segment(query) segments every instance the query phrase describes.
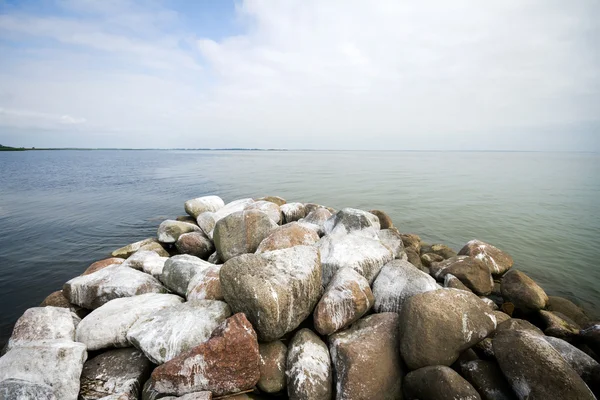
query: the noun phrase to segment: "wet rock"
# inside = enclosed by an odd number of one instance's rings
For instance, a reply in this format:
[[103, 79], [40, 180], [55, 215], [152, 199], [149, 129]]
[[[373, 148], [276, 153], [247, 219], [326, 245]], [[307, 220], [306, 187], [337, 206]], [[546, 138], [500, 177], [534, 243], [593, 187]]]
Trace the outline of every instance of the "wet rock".
[[187, 351], [209, 339], [211, 332], [232, 314], [228, 305], [222, 301], [210, 300], [195, 300], [159, 310], [141, 317], [132, 325], [127, 334], [127, 340], [143, 352], [148, 359], [156, 364], [162, 364], [182, 353]]
[[381, 270], [373, 284], [373, 292], [375, 299], [375, 303], [374, 308], [375, 312], [394, 312], [399, 313], [402, 309], [404, 303], [408, 299], [416, 294], [439, 289], [440, 287], [432, 277], [419, 270], [407, 261], [399, 260], [393, 260], [386, 264]]
[[107, 396], [122, 396], [127, 400], [136, 400], [144, 382], [149, 378], [151, 372], [152, 366], [150, 362], [139, 350], [132, 348], [126, 348], [122, 349], [110, 350], [90, 359], [84, 364], [80, 382], [80, 392], [79, 396], [80, 400], [88, 400], [103, 399]]
[[142, 247], [153, 243], [157, 243], [157, 240], [154, 238], [149, 238], [136, 242], [132, 243], [116, 250], [111, 253], [112, 257], [127, 258], [137, 251]]
[[353, 269], [359, 273], [372, 283], [379, 272], [382, 266], [393, 259], [392, 251], [390, 250], [377, 239], [373, 239], [357, 232], [353, 232], [345, 235], [329, 235], [322, 238], [317, 244], [320, 251], [323, 270], [323, 286], [327, 285], [337, 271], [342, 268], [348, 267]]
[[275, 250], [287, 248], [299, 245], [312, 245], [319, 240], [319, 236], [313, 229], [303, 226], [297, 222], [293, 222], [276, 228], [261, 242], [256, 251], [256, 253], [262, 253]]
[[131, 256], [120, 265], [124, 267], [129, 267], [138, 270], [140, 270], [157, 278], [160, 278], [165, 262], [169, 259], [166, 257], [162, 257], [157, 253], [152, 251], [140, 250]]
[[75, 328], [72, 316], [70, 310], [67, 308], [49, 307], [36, 307], [27, 309], [21, 317], [17, 321], [7, 345], [7, 349], [9, 350], [15, 347], [29, 344], [33, 342], [48, 340], [62, 340], [73, 341], [75, 337]]
[[417, 255], [418, 256], [420, 255], [421, 245], [421, 239], [418, 235], [414, 234], [403, 234], [401, 235], [404, 245], [405, 249], [412, 249]]
[[488, 268], [493, 275], [502, 275], [513, 266], [513, 260], [511, 256], [505, 252], [487, 243], [477, 240], [471, 240], [460, 250], [458, 254], [472, 257], [482, 261]]
[[585, 329], [580, 332], [580, 337], [584, 342], [588, 346], [598, 355], [600, 354], [600, 323], [592, 325]]
[[260, 360], [260, 379], [257, 384], [258, 388], [262, 391], [268, 393], [276, 393], [282, 391], [286, 386], [286, 377], [285, 373], [286, 367], [287, 346], [278, 340], [272, 342], [259, 344]]
[[173, 220], [167, 220], [162, 222], [159, 226], [157, 234], [158, 236], [158, 241], [164, 243], [175, 243], [182, 234], [192, 232], [201, 232], [200, 228], [197, 225], [179, 221]]
[[511, 302], [516, 308], [520, 309], [524, 312], [533, 312], [545, 308], [548, 301], [548, 297], [542, 288], [539, 286], [530, 278], [525, 274], [517, 270], [510, 270], [502, 277], [501, 286], [502, 295], [506, 301]]
[[359, 233], [363, 233], [368, 236], [375, 236], [377, 231], [380, 230], [380, 226], [378, 217], [365, 211], [351, 208], [344, 208], [333, 215], [324, 223], [324, 231], [326, 235], [336, 234]]
[[462, 283], [457, 277], [449, 273], [447, 273], [444, 278], [444, 287], [449, 288], [453, 288], [463, 290], [470, 292], [473, 292], [469, 288]]
[[106, 267], [117, 264], [122, 264], [125, 260], [122, 258], [116, 257], [113, 257], [109, 258], [97, 261], [91, 264], [81, 275], [88, 275]]
[[328, 400], [332, 398], [332, 376], [330, 355], [326, 344], [321, 341], [318, 336], [308, 329], [301, 329], [294, 336], [289, 345], [289, 350], [287, 356], [286, 370], [287, 382], [287, 389], [290, 400]]
[[284, 334], [293, 330], [311, 313], [321, 294], [321, 269], [318, 250], [311, 246], [296, 246], [291, 248], [258, 254], [247, 254], [231, 259], [224, 264], [220, 273], [221, 288], [225, 299], [234, 312], [244, 312], [251, 322], [261, 340], [267, 342], [281, 338]]
[[298, 221], [301, 225], [309, 228], [313, 230], [320, 236], [324, 235], [324, 225], [327, 220], [332, 216], [331, 212], [325, 208], [319, 207], [308, 213], [306, 217], [301, 219]]
[[96, 309], [111, 300], [118, 298], [134, 296], [147, 293], [164, 293], [166, 290], [157, 279], [145, 273], [126, 267], [118, 265], [114, 265], [102, 269], [91, 274], [74, 278], [67, 282], [63, 287], [63, 292], [66, 298], [72, 303], [88, 309]]
[[160, 278], [161, 282], [170, 290], [185, 297], [189, 285], [194, 276], [199, 273], [213, 267], [215, 265], [196, 257], [189, 255], [178, 255], [172, 257], [166, 261]]
[[458, 399], [465, 400], [481, 400], [480, 396], [473, 386], [452, 369], [446, 366], [437, 365], [420, 368], [407, 374], [404, 381], [404, 392], [406, 400], [454, 400]]
[[53, 388], [45, 384], [32, 383], [21, 379], [6, 379], [0, 383], [0, 399], [33, 400], [58, 400], [55, 395]]
[[539, 314], [545, 327], [544, 332], [547, 335], [563, 339], [571, 342], [579, 333], [581, 328], [574, 322], [559, 312], [555, 312], [540, 310]]
[[209, 391], [218, 396], [243, 391], [251, 388], [258, 382], [260, 375], [259, 363], [260, 359], [257, 338], [252, 326], [241, 312], [224, 321], [213, 333], [209, 340], [178, 356], [156, 368], [152, 374], [150, 388], [159, 393], [180, 396], [189, 393], [201, 391]]
[[401, 398], [403, 369], [398, 344], [399, 319], [396, 313], [381, 313], [369, 316], [359, 320], [348, 329], [330, 336], [329, 340], [331, 357], [333, 362], [336, 386], [336, 400], [365, 399], [393, 400]]
[[225, 206], [224, 201], [218, 196], [206, 196], [193, 199], [189, 200], [184, 203], [184, 209], [189, 215], [195, 219], [201, 214], [205, 212], [215, 212], [219, 210]]
[[329, 335], [346, 327], [364, 315], [373, 305], [375, 300], [368, 281], [357, 272], [350, 268], [342, 268], [336, 273], [326, 289], [321, 299], [314, 310], [314, 321], [315, 329], [322, 335]]
[[208, 238], [207, 238], [203, 232], [192, 232], [183, 234], [179, 237], [175, 245], [178, 251], [182, 254], [188, 254], [203, 259], [207, 259], [215, 250], [213, 242]]
[[591, 400], [595, 398], [584, 382], [559, 353], [541, 336], [526, 331], [512, 330], [497, 333], [493, 340], [494, 353], [501, 369], [518, 398], [523, 399], [587, 399]]
[[281, 197], [277, 196], [264, 196], [266, 197], [262, 197], [255, 200], [258, 201], [268, 201], [274, 203], [279, 206], [281, 206], [287, 203], [286, 200]]
[[475, 388], [480, 395], [482, 400], [516, 400], [516, 397], [507, 381], [504, 377], [500, 369], [495, 362], [483, 360], [474, 360], [461, 364], [461, 373], [466, 380]]
[[461, 352], [469, 348], [486, 337], [496, 329], [496, 322], [495, 318], [487, 306], [476, 295], [460, 290], [446, 288], [417, 294], [409, 298], [404, 304], [400, 315], [401, 337], [401, 353], [408, 367], [414, 370], [425, 366], [440, 365], [451, 365], [458, 357]]
[[250, 204], [245, 207], [244, 211], [252, 210], [256, 210], [261, 211], [268, 215], [271, 220], [276, 224], [280, 224], [282, 220], [282, 213], [279, 206], [273, 202], [265, 201], [257, 201]]
[[254, 253], [257, 249], [259, 245], [277, 226], [269, 217], [267, 214], [257, 210], [248, 210], [250, 211], [237, 212], [229, 215], [217, 222], [215, 226], [213, 235], [215, 246], [220, 258], [225, 262], [232, 258], [243, 254]]
[[204, 212], [197, 217], [197, 224], [206, 235], [211, 239], [213, 239], [213, 230], [217, 222], [223, 218], [233, 213], [243, 211], [246, 206], [254, 202], [254, 200], [249, 198], [244, 199], [238, 199], [227, 204], [222, 208], [215, 212]]
[[420, 256], [421, 263], [425, 266], [430, 267], [434, 263], [435, 263], [443, 261], [445, 259], [441, 256], [433, 253], [426, 253]]
[[221, 265], [214, 265], [204, 268], [193, 276], [190, 281], [186, 293], [186, 298], [188, 301], [195, 300], [224, 300], [221, 287], [219, 276]]
[[371, 210], [368, 212], [378, 217], [379, 222], [381, 230], [392, 228], [394, 227], [392, 220], [387, 213], [384, 212], [380, 210]]
[[126, 337], [128, 331], [133, 324], [141, 317], [164, 308], [179, 304], [184, 300], [177, 296], [169, 294], [144, 294], [138, 296], [115, 299], [95, 310], [83, 319], [79, 324], [76, 330], [76, 341], [83, 343], [87, 346], [88, 350], [96, 350], [113, 347], [128, 347], [129, 343]]
[[[56, 399], [65, 400], [77, 400], [80, 384], [79, 379], [87, 354], [85, 345], [68, 340], [50, 340], [33, 342], [13, 348], [0, 358], [0, 382], [10, 380], [3, 390], [14, 393], [23, 392], [49, 394], [48, 386], [51, 388]], [[33, 399], [44, 399], [44, 397], [38, 398]], [[52, 396], [46, 397], [52, 399]], [[14, 399], [10, 397], [6, 399]]]
[[575, 323], [584, 328], [590, 325], [591, 321], [589, 317], [582, 308], [577, 305], [568, 299], [556, 296], [548, 296], [549, 301], [548, 302], [547, 307], [549, 311], [554, 311], [562, 313], [575, 322]]
[[451, 274], [458, 278], [461, 282], [475, 293], [479, 295], [486, 295], [490, 294], [493, 288], [493, 281], [492, 276], [487, 267], [482, 261], [468, 256], [457, 256], [438, 263], [434, 263], [430, 268], [432, 275], [437, 279], [444, 279], [446, 274]]
[[377, 235], [380, 241], [387, 247], [392, 251], [394, 258], [400, 258], [405, 255], [404, 251], [404, 247], [399, 231], [395, 228], [391, 228], [387, 229], [383, 229], [377, 232]]
[[307, 214], [304, 204], [296, 202], [288, 203], [280, 207], [281, 212], [283, 215], [283, 222], [286, 223], [297, 221], [305, 217]]
[[456, 252], [446, 245], [442, 244], [433, 244], [432, 246], [431, 244], [430, 252], [437, 255], [442, 257], [444, 259], [449, 259], [457, 256]]

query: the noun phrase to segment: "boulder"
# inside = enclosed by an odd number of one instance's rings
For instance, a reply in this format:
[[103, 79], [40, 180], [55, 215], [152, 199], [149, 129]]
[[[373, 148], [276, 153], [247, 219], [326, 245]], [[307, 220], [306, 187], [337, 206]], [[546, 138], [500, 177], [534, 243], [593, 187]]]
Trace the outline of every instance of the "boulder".
[[401, 398], [403, 369], [398, 343], [399, 319], [396, 313], [381, 313], [369, 316], [359, 320], [348, 329], [337, 333], [329, 337], [330, 352], [333, 363], [337, 393], [336, 400], [364, 399], [395, 400]]
[[288, 395], [290, 400], [330, 400], [332, 397], [332, 376], [330, 355], [326, 344], [321, 341], [318, 336], [308, 329], [301, 329], [294, 336], [289, 345], [286, 364], [287, 388]]
[[68, 308], [54, 307], [49, 306], [47, 307], [36, 307], [27, 309], [21, 317], [17, 321], [7, 345], [7, 350], [34, 342], [48, 340], [62, 340], [73, 341], [75, 337], [75, 327], [71, 313]]
[[600, 323], [595, 323], [597, 324], [592, 325], [585, 329], [580, 332], [580, 337], [584, 342], [588, 346], [598, 355], [600, 355]]
[[324, 287], [329, 283], [333, 276], [339, 269], [347, 267], [352, 268], [366, 278], [371, 284], [379, 272], [382, 266], [393, 259], [392, 251], [390, 250], [377, 239], [367, 237], [358, 232], [353, 232], [345, 235], [329, 235], [322, 238], [316, 245], [320, 251], [323, 270], [322, 283]]
[[515, 330], [528, 331], [544, 337], [544, 333], [536, 326], [526, 320], [515, 318], [511, 318], [503, 322], [497, 324], [496, 334], [505, 330]]
[[486, 305], [474, 294], [460, 290], [446, 288], [417, 294], [409, 298], [404, 304], [400, 313], [401, 353], [408, 367], [412, 370], [426, 366], [441, 365], [449, 366], [456, 360], [461, 352], [469, 348], [486, 337], [496, 329], [496, 321], [494, 316]]
[[120, 265], [139, 270], [151, 275], [156, 278], [160, 278], [165, 263], [168, 259], [168, 257], [162, 257], [158, 254], [156, 252], [144, 250], [140, 250], [131, 256]]
[[156, 294], [152, 293], [112, 300], [88, 315], [80, 322], [76, 330], [76, 340], [86, 345], [89, 350], [96, 350], [113, 347], [127, 347], [129, 343], [126, 337], [128, 330], [139, 318], [163, 308], [173, 306], [181, 303], [183, 299], [178, 296], [167, 294]]
[[270, 251], [288, 248], [300, 245], [312, 245], [319, 240], [319, 235], [314, 230], [302, 225], [297, 222], [293, 222], [276, 228], [261, 242], [256, 251], [256, 253], [262, 253]]
[[492, 314], [496, 317], [497, 325], [499, 325], [504, 322], [512, 318], [507, 314], [501, 311], [497, 310], [494, 311], [492, 311]]
[[261, 211], [268, 215], [271, 220], [276, 224], [280, 224], [282, 221], [282, 213], [279, 206], [273, 202], [265, 201], [256, 201], [250, 204], [245, 207], [244, 211], [252, 210], [256, 210]]
[[455, 276], [449, 273], [447, 273], [444, 278], [444, 287], [449, 288], [453, 288], [467, 291], [469, 292], [473, 292], [468, 287], [463, 284], [461, 280], [460, 280]]
[[380, 226], [380, 229], [384, 230], [386, 229], [393, 228], [394, 226], [392, 220], [387, 213], [384, 212], [380, 210], [371, 210], [368, 212], [374, 215], [378, 218]]
[[409, 262], [420, 270], [429, 274], [429, 268], [424, 266], [421, 261], [421, 259], [419, 255], [414, 249], [410, 248], [405, 248], [405, 252], [407, 255], [407, 261]]
[[117, 264], [122, 264], [125, 260], [122, 258], [116, 257], [113, 257], [109, 258], [97, 261], [91, 264], [81, 275], [88, 275], [106, 267]]
[[412, 249], [417, 255], [418, 256], [420, 255], [421, 247], [421, 239], [418, 235], [414, 234], [403, 234], [401, 235], [404, 245], [405, 249]]
[[338, 270], [329, 284], [319, 302], [315, 308], [313, 316], [315, 329], [322, 335], [329, 335], [346, 327], [363, 316], [373, 305], [375, 300], [368, 281], [356, 271], [350, 268], [343, 268]]
[[502, 295], [506, 301], [511, 302], [516, 308], [526, 312], [533, 312], [545, 308], [548, 302], [548, 297], [542, 288], [535, 283], [532, 279], [522, 272], [517, 270], [510, 270], [502, 277], [501, 286]]
[[[50, 340], [33, 342], [19, 346], [13, 348], [0, 358], [0, 382], [11, 380], [2, 390], [9, 393], [15, 393], [24, 392], [29, 395], [33, 394], [47, 397], [24, 397], [30, 399], [42, 400], [55, 398], [61, 400], [77, 400], [80, 386], [79, 379], [87, 354], [85, 345], [68, 340]], [[20, 398], [8, 397], [6, 399], [18, 399]], [[52, 390], [52, 394], [48, 388]]]
[[293, 203], [288, 203], [284, 205], [280, 206], [281, 213], [283, 214], [283, 222], [287, 224], [291, 222], [297, 221], [305, 217], [307, 214], [304, 204], [296, 202], [291, 202]]
[[176, 357], [155, 369], [151, 377], [150, 388], [159, 393], [179, 396], [197, 391], [209, 391], [218, 396], [243, 391], [252, 388], [259, 381], [260, 375], [259, 363], [260, 359], [257, 338], [252, 326], [241, 312], [224, 321], [218, 328], [214, 330], [209, 340]]
[[452, 369], [446, 366], [437, 365], [435, 366], [429, 366], [418, 369], [407, 374], [404, 380], [404, 400], [480, 400], [481, 398], [479, 394], [471, 384]]
[[394, 258], [401, 258], [405, 254], [404, 250], [404, 246], [399, 231], [395, 228], [388, 228], [377, 231], [377, 235], [382, 244], [383, 244], [391, 250], [393, 254]]
[[157, 240], [154, 238], [149, 238], [143, 240], [132, 243], [125, 246], [116, 250], [111, 253], [112, 257], [127, 258], [137, 251], [142, 247], [153, 243], [157, 243]]
[[215, 212], [219, 210], [225, 206], [224, 201], [218, 196], [211, 195], [213, 196], [207, 196], [196, 198], [189, 200], [184, 203], [184, 208], [187, 214], [188, 214], [195, 219], [201, 214], [205, 212]]
[[311, 313], [321, 294], [321, 267], [318, 250], [311, 246], [296, 246], [291, 248], [258, 254], [247, 254], [231, 259], [224, 264], [220, 272], [221, 288], [225, 299], [234, 312], [244, 312], [251, 322], [261, 340], [267, 342], [281, 338], [284, 334], [293, 330]]
[[214, 265], [197, 257], [189, 255], [178, 255], [172, 257], [166, 261], [160, 278], [161, 282], [170, 290], [185, 297], [189, 285], [193, 277], [197, 274], [210, 268], [214, 267]]
[[190, 281], [186, 293], [186, 298], [188, 301], [195, 300], [224, 300], [219, 277], [221, 265], [212, 265], [204, 268], [193, 276]]
[[263, 212], [256, 210], [250, 210], [248, 211], [238, 212], [228, 215], [216, 223], [213, 235], [215, 246], [220, 258], [225, 262], [232, 258], [243, 254], [254, 253], [257, 249], [259, 245], [271, 232], [277, 225]]
[[470, 241], [460, 250], [458, 254], [473, 257], [483, 262], [488, 268], [493, 275], [502, 275], [513, 266], [513, 260], [511, 256], [505, 252], [487, 243], [475, 239]]
[[209, 339], [211, 334], [231, 313], [229, 306], [222, 301], [210, 300], [195, 300], [158, 310], [150, 314], [146, 314], [138, 319], [127, 332], [127, 340], [137, 348], [141, 350], [148, 359], [156, 364], [162, 364], [204, 342]]
[[180, 235], [175, 245], [179, 253], [191, 255], [203, 259], [207, 259], [215, 250], [214, 243], [202, 232], [191, 232]]
[[72, 303], [88, 309], [95, 309], [114, 299], [134, 296], [147, 293], [164, 293], [166, 290], [157, 279], [147, 274], [128, 267], [124, 267], [120, 265], [114, 265], [102, 269], [91, 274], [74, 278], [65, 283], [63, 287], [63, 292], [66, 298]]
[[123, 348], [104, 352], [90, 359], [84, 364], [80, 382], [80, 400], [89, 400], [104, 399], [108, 396], [122, 396], [127, 400], [137, 400], [143, 384], [150, 376], [152, 365], [148, 359], [139, 350], [132, 348]]
[[547, 310], [559, 312], [565, 315], [572, 320], [577, 324], [584, 328], [590, 325], [591, 321], [589, 317], [582, 308], [577, 305], [568, 299], [556, 296], [548, 296]]
[[592, 400], [596, 398], [580, 377], [558, 352], [541, 336], [526, 331], [514, 330], [506, 330], [497, 333], [493, 340], [494, 354], [503, 373], [519, 399], [567, 399], [580, 400], [587, 399]]
[[159, 226], [157, 233], [158, 239], [159, 242], [168, 244], [175, 243], [182, 234], [192, 232], [201, 232], [199, 226], [189, 223], [173, 220], [167, 220], [162, 222]]
[[40, 305], [40, 307], [54, 307], [67, 308], [78, 317], [81, 318], [85, 317], [89, 312], [89, 311], [79, 306], [70, 303], [68, 299], [64, 295], [63, 291], [61, 290], [52, 293], [44, 299]]
[[444, 259], [449, 259], [457, 256], [457, 253], [448, 246], [443, 244], [434, 244], [430, 246], [430, 253], [432, 253], [442, 257]]
[[403, 305], [407, 299], [416, 294], [439, 289], [440, 287], [433, 278], [418, 269], [408, 262], [403, 260], [394, 260], [384, 265], [373, 284], [373, 294], [375, 298], [374, 308], [375, 312], [394, 312], [399, 313], [402, 309]]
[[233, 201], [227, 204], [222, 208], [215, 212], [204, 212], [197, 217], [197, 224], [206, 235], [211, 239], [213, 239], [213, 230], [217, 222], [223, 218], [235, 212], [239, 212], [244, 210], [246, 206], [254, 202], [254, 200], [250, 198], [246, 198]]
[[19, 400], [58, 400], [52, 387], [42, 383], [34, 383], [19, 379], [6, 379], [0, 383], [0, 399], [4, 399], [8, 400], [12, 399]]
[[421, 254], [420, 259], [422, 264], [427, 267], [431, 267], [433, 263], [435, 263], [443, 261], [445, 259], [441, 256], [433, 253], [426, 253], [422, 255]]
[[197, 219], [189, 215], [181, 215], [183, 216], [178, 216], [174, 219], [177, 221], [190, 223], [195, 224], [197, 225], [196, 220]]
[[301, 225], [309, 228], [313, 230], [320, 236], [324, 235], [324, 225], [327, 220], [332, 216], [331, 212], [325, 208], [319, 207], [308, 213], [306, 217], [301, 219], [298, 221]]
[[481, 360], [473, 360], [461, 364], [460, 368], [462, 376], [475, 388], [480, 395], [482, 400], [516, 400], [516, 397], [497, 364], [493, 361]]
[[367, 236], [371, 237], [375, 236], [377, 231], [380, 230], [380, 226], [378, 217], [365, 211], [351, 208], [345, 208], [332, 215], [324, 224], [324, 231], [327, 236], [333, 233], [339, 234], [356, 233], [362, 233]]
[[287, 346], [282, 342], [278, 340], [272, 342], [259, 344], [260, 360], [260, 379], [257, 384], [258, 388], [265, 393], [274, 393], [281, 392], [286, 386], [286, 366]]
[[538, 311], [542, 321], [545, 326], [544, 332], [546, 335], [555, 337], [570, 341], [576, 338], [580, 331], [581, 327], [561, 313], [542, 310]]
[[307, 215], [314, 211], [318, 209], [325, 209], [331, 213], [333, 213], [332, 214], [336, 212], [333, 208], [313, 203], [304, 203]]
[[479, 295], [487, 295], [491, 293], [494, 285], [491, 273], [485, 264], [481, 260], [466, 256], [456, 256], [441, 262], [433, 263], [430, 268], [432, 274], [436, 279], [443, 280], [446, 274], [451, 274], [458, 278], [461, 282], [475, 293]]
[[151, 242], [140, 247], [138, 251], [152, 251], [158, 254], [159, 256], [164, 257], [169, 257], [170, 255], [169, 253], [160, 243], [156, 242]]
[[255, 201], [268, 201], [274, 203], [279, 206], [281, 206], [287, 203], [286, 200], [281, 197], [277, 196], [267, 196], [256, 199]]
[[490, 309], [494, 311], [499, 310], [499, 308], [497, 304], [491, 299], [487, 297], [483, 296], [479, 296], [481, 300], [487, 304]]

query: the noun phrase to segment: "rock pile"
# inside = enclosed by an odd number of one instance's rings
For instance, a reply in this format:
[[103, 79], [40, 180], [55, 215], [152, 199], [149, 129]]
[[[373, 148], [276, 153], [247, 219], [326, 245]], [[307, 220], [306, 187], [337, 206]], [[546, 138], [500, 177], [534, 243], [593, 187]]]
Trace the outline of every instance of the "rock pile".
[[349, 400], [540, 399], [595, 399], [600, 393], [600, 323], [592, 321], [582, 309], [567, 299], [550, 296], [524, 273], [513, 268], [513, 259], [505, 252], [480, 240], [472, 240], [457, 252], [443, 244], [425, 244], [418, 235], [401, 233], [384, 211], [346, 208], [338, 211], [312, 203], [288, 203], [278, 196], [237, 200], [227, 204], [216, 195], [185, 201], [186, 216], [164, 221], [158, 228], [157, 237], [136, 242], [114, 251], [108, 259], [98, 261], [47, 298], [40, 307], [29, 308], [17, 322], [0, 362], [0, 399], [72, 400], [235, 399]]

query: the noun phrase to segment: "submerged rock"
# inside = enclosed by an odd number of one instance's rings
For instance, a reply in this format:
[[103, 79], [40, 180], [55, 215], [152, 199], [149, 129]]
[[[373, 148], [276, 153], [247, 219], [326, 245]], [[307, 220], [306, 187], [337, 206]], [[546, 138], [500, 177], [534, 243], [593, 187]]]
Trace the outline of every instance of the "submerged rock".
[[81, 275], [88, 275], [106, 267], [117, 264], [122, 264], [125, 260], [122, 258], [116, 257], [113, 257], [109, 258], [97, 261], [91, 264]]
[[533, 312], [545, 308], [548, 301], [548, 297], [542, 288], [539, 286], [530, 278], [525, 274], [517, 270], [510, 270], [502, 277], [501, 286], [502, 295], [506, 301], [511, 302], [517, 308], [525, 312]]
[[320, 340], [318, 336], [308, 329], [301, 329], [294, 336], [290, 343], [287, 358], [287, 368], [286, 372], [287, 380], [287, 389], [290, 400], [329, 400], [332, 396], [332, 379], [331, 362], [327, 345]]
[[252, 210], [256, 210], [261, 211], [268, 215], [271, 220], [276, 224], [280, 224], [282, 220], [282, 213], [279, 206], [273, 202], [265, 201], [256, 201], [250, 204], [245, 207], [244, 211]]
[[28, 309], [23, 314], [17, 321], [7, 345], [7, 350], [20, 346], [31, 344], [33, 342], [49, 340], [60, 340], [73, 341], [75, 337], [75, 327], [70, 310], [67, 308], [49, 307], [36, 307]]
[[379, 218], [371, 213], [361, 210], [350, 208], [344, 208], [336, 213], [325, 222], [324, 227], [324, 231], [326, 235], [336, 234], [359, 233], [363, 233], [368, 236], [374, 236], [378, 230], [380, 230]]
[[433, 263], [430, 268], [432, 275], [438, 279], [443, 280], [446, 274], [451, 274], [458, 278], [461, 282], [475, 293], [479, 295], [487, 295], [491, 293], [493, 288], [493, 281], [491, 273], [485, 264], [481, 260], [466, 256], [456, 256], [441, 262]]
[[293, 222], [276, 228], [261, 242], [256, 251], [256, 253], [260, 253], [292, 247], [300, 245], [312, 245], [319, 240], [319, 236], [315, 231], [296, 222]]
[[221, 265], [213, 265], [205, 268], [195, 274], [189, 282], [186, 294], [186, 298], [188, 301], [197, 300], [224, 300], [221, 287], [219, 276]]
[[152, 244], [159, 244], [155, 238], [149, 238], [143, 240], [132, 243], [125, 246], [116, 250], [111, 253], [112, 257], [127, 258], [144, 246]]
[[180, 235], [175, 245], [178, 251], [182, 254], [188, 254], [203, 259], [207, 259], [215, 250], [214, 243], [202, 232], [191, 232]]
[[477, 240], [471, 240], [460, 250], [458, 254], [473, 257], [483, 262], [488, 268], [493, 275], [502, 275], [513, 266], [513, 260], [511, 256], [505, 252], [487, 243]]
[[288, 203], [280, 207], [281, 212], [283, 215], [283, 222], [287, 224], [291, 222], [297, 221], [305, 217], [307, 214], [304, 204], [296, 202], [291, 202], [293, 203]]
[[162, 222], [159, 226], [157, 234], [159, 242], [166, 243], [175, 243], [181, 235], [186, 233], [193, 232], [201, 232], [199, 226], [189, 223], [173, 220], [167, 220]]
[[225, 206], [224, 201], [218, 196], [211, 195], [213, 196], [207, 196], [196, 198], [189, 200], [184, 203], [184, 209], [189, 215], [195, 219], [201, 214], [205, 212], [215, 212], [219, 210]]
[[195, 275], [215, 266], [214, 265], [197, 257], [189, 255], [177, 255], [166, 261], [160, 278], [161, 282], [170, 290], [185, 297], [189, 284]]
[[278, 340], [272, 342], [259, 344], [260, 360], [260, 379], [257, 384], [258, 388], [262, 391], [268, 393], [276, 393], [282, 391], [286, 386], [286, 366], [287, 346], [282, 342]]
[[404, 381], [404, 392], [406, 400], [454, 400], [458, 399], [465, 400], [481, 400], [480, 396], [473, 386], [452, 369], [446, 366], [437, 365], [420, 368], [407, 374]]

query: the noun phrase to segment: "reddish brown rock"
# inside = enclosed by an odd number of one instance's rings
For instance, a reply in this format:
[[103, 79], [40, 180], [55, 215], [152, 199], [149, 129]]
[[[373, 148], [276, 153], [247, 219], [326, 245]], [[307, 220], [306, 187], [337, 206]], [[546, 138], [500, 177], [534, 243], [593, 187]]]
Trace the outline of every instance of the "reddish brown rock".
[[185, 353], [181, 354], [155, 369], [151, 379], [151, 389], [159, 393], [179, 396], [189, 393], [201, 391], [210, 391], [215, 395], [222, 395], [234, 393], [253, 388], [260, 378], [259, 365], [260, 361], [259, 348], [256, 334], [243, 313], [238, 313], [224, 321], [212, 334], [211, 338], [207, 341]]
[[206, 260], [215, 250], [213, 242], [202, 232], [191, 232], [180, 235], [175, 244], [178, 251], [182, 254], [189, 254], [200, 258]]
[[122, 258], [116, 257], [112, 257], [110, 258], [105, 259], [98, 261], [97, 261], [91, 264], [81, 275], [88, 275], [111, 265], [120, 264], [126, 261]]
[[404, 245], [405, 249], [412, 249], [416, 254], [417, 252], [417, 257], [420, 253], [421, 247], [421, 239], [418, 235], [414, 234], [403, 234], [401, 235]]
[[394, 227], [392, 220], [386, 213], [380, 210], [370, 210], [369, 212], [377, 216], [379, 220], [380, 224], [380, 229], [388, 229]]
[[40, 307], [44, 307], [49, 306], [55, 307], [70, 308], [71, 304], [68, 300], [64, 295], [62, 290], [60, 290], [50, 294], [50, 295], [46, 297], [40, 305]]

